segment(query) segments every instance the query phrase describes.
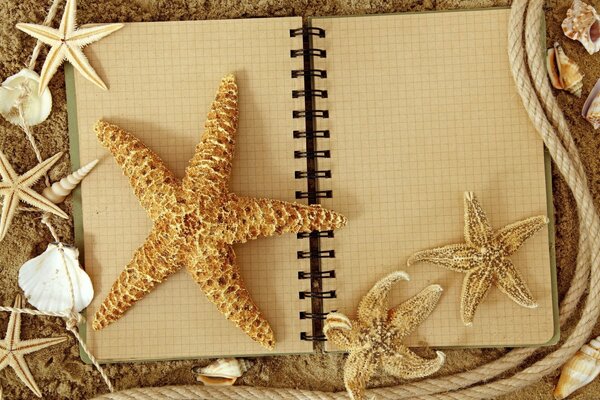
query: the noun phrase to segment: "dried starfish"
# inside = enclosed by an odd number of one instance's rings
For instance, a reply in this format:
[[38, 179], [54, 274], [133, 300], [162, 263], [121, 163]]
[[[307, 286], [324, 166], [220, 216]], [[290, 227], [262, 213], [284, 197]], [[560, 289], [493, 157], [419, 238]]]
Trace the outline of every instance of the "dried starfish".
[[[0, 371], [9, 366], [13, 369], [19, 378], [36, 396], [41, 398], [42, 394], [33, 377], [23, 356], [66, 341], [67, 337], [59, 337], [38, 339], [20, 340], [21, 322], [21, 313], [13, 312], [10, 316], [6, 333], [4, 339], [0, 341]], [[15, 297], [14, 308], [22, 308], [22, 298], [20, 294]]]
[[112, 154], [128, 178], [141, 204], [155, 224], [144, 245], [138, 249], [133, 258], [114, 284], [95, 316], [92, 328], [99, 330], [121, 317], [126, 310], [169, 276], [184, 266], [219, 310], [253, 339], [270, 349], [274, 346], [273, 332], [248, 293], [238, 270], [232, 245], [261, 237], [290, 232], [304, 232], [334, 229], [345, 225], [347, 219], [339, 214], [316, 206], [309, 206], [275, 200], [243, 197], [230, 192], [228, 186], [231, 173], [238, 118], [237, 87], [232, 74], [224, 77], [205, 124], [205, 131], [187, 168], [185, 176], [180, 182], [165, 165], [161, 159], [134, 136], [113, 125], [100, 121], [94, 126], [98, 139]]
[[28, 23], [20, 23], [16, 25], [17, 28], [51, 47], [47, 55], [40, 74], [39, 95], [43, 92], [49, 82], [66, 58], [84, 77], [106, 91], [107, 87], [97, 74], [83, 52], [82, 48], [107, 36], [122, 28], [124, 24], [119, 23], [96, 25], [85, 28], [76, 29], [76, 0], [67, 0], [62, 18], [58, 30], [47, 26]]
[[486, 296], [493, 283], [494, 283], [515, 302], [523, 307], [532, 308], [537, 307], [532, 295], [519, 271], [515, 267], [509, 257], [521, 247], [524, 242], [547, 224], [549, 219], [545, 216], [536, 216], [510, 224], [496, 231], [492, 230], [486, 215], [473, 192], [465, 192], [464, 199], [465, 212], [464, 217], [465, 221], [464, 234], [466, 243], [454, 244], [438, 248], [417, 252], [410, 257], [407, 262], [408, 266], [421, 261], [429, 262], [443, 266], [454, 271], [466, 273], [462, 288], [461, 301], [461, 312], [462, 320], [465, 325], [471, 325], [477, 308]]
[[409, 275], [402, 271], [396, 271], [379, 280], [361, 301], [359, 305], [356, 320], [351, 320], [343, 314], [335, 312], [328, 314], [324, 326], [324, 332], [328, 340], [342, 349], [350, 352], [344, 367], [344, 381], [351, 398], [355, 400], [363, 399], [367, 382], [378, 367], [382, 367], [384, 371], [396, 377], [407, 379], [419, 378], [436, 373], [445, 362], [445, 354], [437, 350], [435, 359], [424, 359], [415, 354], [403, 344], [403, 340], [427, 318], [436, 306], [443, 290], [440, 285], [430, 285], [415, 296], [396, 307], [388, 311], [387, 296], [393, 284], [401, 280], [409, 280]]
[[0, 150], [0, 174], [3, 180], [0, 184], [0, 195], [4, 196], [0, 224], [0, 241], [3, 240], [9, 228], [20, 200], [37, 208], [41, 211], [46, 211], [67, 219], [68, 215], [41, 194], [34, 191], [31, 187], [34, 184], [59, 160], [63, 153], [58, 153], [39, 164], [24, 174], [20, 176], [16, 173], [8, 161], [4, 154]]

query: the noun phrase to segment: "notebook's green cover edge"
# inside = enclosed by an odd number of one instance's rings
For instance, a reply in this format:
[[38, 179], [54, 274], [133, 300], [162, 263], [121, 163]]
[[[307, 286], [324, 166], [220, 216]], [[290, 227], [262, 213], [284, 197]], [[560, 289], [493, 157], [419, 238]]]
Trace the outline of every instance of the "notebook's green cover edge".
[[[439, 348], [450, 348], [454, 349], [469, 348], [493, 348], [516, 347], [527, 347], [550, 346], [556, 344], [560, 339], [559, 309], [555, 245], [555, 225], [552, 184], [552, 175], [551, 168], [552, 158], [544, 145], [544, 161], [546, 188], [547, 216], [549, 220], [548, 229], [548, 235], [550, 259], [553, 313], [554, 331], [552, 337], [546, 342], [515, 346], [508, 345], [494, 346], [487, 345], [465, 346], [435, 346]], [[380, 14], [346, 15], [340, 16], [309, 16], [307, 19], [308, 26], [313, 26], [313, 20], [331, 18], [342, 18], [365, 17], [397, 15], [404, 15], [434, 13], [455, 12], [471, 12], [497, 10], [509, 10], [511, 7], [492, 7], [488, 8], [479, 8], [423, 11]], [[546, 47], [546, 25], [544, 20], [541, 27], [543, 40], [540, 44], [544, 50]]]

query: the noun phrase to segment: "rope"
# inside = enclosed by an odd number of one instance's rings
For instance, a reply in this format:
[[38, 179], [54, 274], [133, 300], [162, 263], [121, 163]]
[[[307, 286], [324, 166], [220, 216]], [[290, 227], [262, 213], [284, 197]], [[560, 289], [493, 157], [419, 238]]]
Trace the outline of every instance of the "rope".
[[[492, 398], [515, 391], [537, 381], [558, 368], [576, 352], [587, 340], [598, 318], [600, 311], [600, 271], [598, 264], [600, 253], [600, 221], [591, 196], [583, 167], [566, 121], [553, 95], [546, 78], [541, 45], [541, 26], [543, 15], [543, 1], [514, 0], [509, 25], [509, 57], [516, 86], [531, 119], [559, 170], [573, 193], [579, 216], [579, 249], [574, 276], [570, 287], [561, 304], [560, 323], [563, 328], [576, 309], [588, 285], [590, 289], [581, 317], [572, 333], [558, 349], [530, 366], [508, 378], [473, 386], [479, 383], [488, 381], [519, 365], [538, 350], [526, 348], [513, 350], [496, 360], [472, 370], [445, 377], [430, 379], [399, 386], [369, 390], [367, 395], [374, 395], [381, 399], [458, 399], [463, 400]], [[347, 398], [344, 392], [331, 393], [289, 389], [263, 388], [236, 386], [228, 388], [200, 386], [172, 386], [168, 387], [139, 388], [101, 396], [95, 400], [164, 399], [272, 399], [295, 400], [331, 400]]]

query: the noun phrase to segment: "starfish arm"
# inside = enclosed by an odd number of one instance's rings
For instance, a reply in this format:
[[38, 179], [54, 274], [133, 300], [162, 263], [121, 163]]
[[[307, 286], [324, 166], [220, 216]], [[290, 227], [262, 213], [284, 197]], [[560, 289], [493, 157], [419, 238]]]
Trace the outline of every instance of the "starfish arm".
[[18, 196], [20, 200], [25, 202], [39, 209], [56, 215], [67, 220], [69, 217], [65, 212], [56, 205], [42, 195], [36, 192], [30, 188], [21, 188], [18, 192]]
[[65, 6], [65, 7], [58, 30], [62, 37], [65, 37], [76, 29], [76, 11], [77, 9], [76, 4], [76, 0], [67, 0]]
[[20, 354], [25, 355], [32, 353], [63, 342], [69, 339], [65, 336], [60, 337], [44, 338], [37, 339], [33, 339], [24, 341], [20, 341], [15, 348]]
[[353, 329], [353, 322], [346, 316], [340, 313], [332, 312], [327, 315], [324, 325], [323, 331], [328, 341], [329, 341], [341, 349], [346, 350], [355, 350], [359, 348], [358, 330]]
[[157, 155], [134, 136], [114, 125], [99, 120], [94, 127], [100, 143], [110, 151], [128, 179], [141, 205], [147, 212], [151, 219], [155, 220], [167, 210], [171, 208], [177, 203], [176, 194], [178, 183], [176, 178]]
[[[7, 351], [5, 346], [3, 345], [1, 350], [0, 351], [0, 371], [1, 371], [7, 367], [11, 358], [11, 354]], [[0, 400], [2, 400], [1, 396]]]
[[14, 354], [9, 355], [10, 359], [9, 364], [13, 369], [19, 378], [37, 397], [41, 398], [42, 394], [33, 376], [30, 371], [28, 366], [22, 354]]
[[16, 28], [42, 42], [48, 45], [52, 46], [56, 46], [60, 45], [62, 38], [58, 30], [42, 25], [35, 24], [29, 23], [16, 23]]
[[417, 252], [411, 255], [407, 261], [407, 265], [410, 266], [419, 262], [427, 262], [442, 266], [451, 270], [459, 272], [465, 272], [477, 267], [479, 265], [478, 258], [478, 254], [477, 250], [466, 244], [454, 244], [433, 249], [425, 250]]
[[429, 316], [436, 306], [441, 296], [443, 290], [440, 285], [430, 285], [424, 289], [418, 294], [396, 307], [389, 311], [389, 320], [391, 324], [405, 332], [404, 336], [409, 334]]
[[410, 279], [407, 273], [403, 271], [395, 271], [378, 281], [361, 300], [358, 307], [357, 314], [359, 321], [365, 323], [369, 321], [374, 321], [384, 316], [388, 312], [387, 307], [387, 296], [392, 286], [399, 281], [402, 280], [408, 281]]
[[57, 161], [62, 157], [63, 153], [60, 152], [45, 160], [18, 178], [17, 181], [20, 185], [23, 185], [29, 187], [35, 183], [56, 164]]
[[496, 232], [495, 237], [496, 240], [500, 241], [503, 250], [509, 255], [514, 253], [522, 246], [524, 242], [546, 226], [550, 220], [545, 216], [542, 215], [529, 218], [506, 226]]
[[431, 359], [426, 359], [417, 355], [405, 346], [400, 346], [395, 355], [386, 355], [383, 357], [382, 364], [384, 371], [393, 376], [404, 379], [414, 379], [428, 376], [438, 371], [443, 365], [445, 361], [445, 354], [440, 351], [436, 351], [437, 358]]
[[178, 235], [174, 230], [155, 226], [144, 243], [135, 253], [131, 261], [121, 273], [111, 288], [96, 314], [92, 325], [94, 330], [99, 330], [103, 328], [122, 317], [127, 310], [146, 295], [158, 284], [162, 282], [179, 269], [177, 258], [177, 246], [172, 246], [172, 238]]
[[64, 45], [56, 45], [51, 47], [46, 57], [40, 73], [40, 81], [38, 91], [38, 95], [41, 95], [47, 87], [49, 82], [55, 74], [58, 69], [63, 63], [65, 59], [65, 55], [64, 50], [66, 46]]
[[271, 327], [254, 302], [244, 284], [237, 265], [234, 251], [231, 246], [217, 243], [212, 245], [207, 243], [197, 245], [197, 257], [190, 257], [183, 260], [188, 271], [201, 288], [207, 297], [225, 317], [241, 329], [250, 337], [268, 349], [273, 349], [275, 344], [274, 334]]
[[[0, 175], [5, 183], [7, 184], [14, 182], [18, 179], [18, 175], [14, 170], [6, 157], [3, 152], [0, 151]], [[7, 185], [8, 188], [11, 185]]]
[[469, 271], [464, 279], [461, 294], [461, 315], [463, 323], [468, 326], [472, 325], [475, 313], [479, 305], [485, 298], [492, 284], [492, 273], [490, 268], [483, 267]]
[[352, 400], [361, 400], [365, 399], [365, 391], [367, 383], [373, 374], [377, 366], [377, 361], [373, 352], [363, 351], [353, 352], [349, 354], [344, 367], [344, 380], [345, 386]]
[[[11, 312], [8, 323], [7, 329], [4, 340], [6, 343], [7, 347], [11, 347], [20, 340], [21, 320], [21, 313], [15, 312]], [[14, 301], [13, 306], [15, 308], [22, 308], [22, 296], [19, 294], [17, 294]]]
[[504, 259], [496, 270], [496, 283], [500, 290], [511, 298], [516, 303], [524, 307], [531, 308], [535, 308], [538, 306], [533, 297], [522, 276], [509, 259]]
[[0, 241], [3, 240], [7, 233], [13, 219], [19, 203], [19, 198], [14, 190], [4, 194], [3, 204], [1, 213], [0, 224]]
[[74, 46], [68, 44], [63, 47], [64, 49], [64, 54], [68, 61], [72, 64], [74, 68], [82, 74], [85, 78], [93, 83], [97, 86], [104, 90], [108, 89], [106, 85], [98, 75], [89, 62], [87, 58], [80, 47]]
[[231, 244], [235, 242], [244, 242], [261, 237], [266, 237], [286, 233], [310, 232], [316, 230], [332, 230], [344, 226], [347, 221], [345, 217], [336, 212], [325, 209], [317, 205], [311, 206], [277, 200], [240, 197], [230, 193], [227, 204], [222, 211], [230, 215], [235, 215], [234, 219], [237, 223], [233, 226], [226, 228], [225, 241]]
[[69, 34], [67, 38], [71, 46], [76, 47], [84, 47], [105, 37], [115, 32], [124, 27], [124, 24], [120, 23], [115, 23], [113, 24], [105, 24], [82, 28]]
[[197, 146], [193, 157], [189, 163], [182, 184], [184, 190], [194, 192], [204, 191], [212, 195], [227, 193], [229, 180], [231, 174], [235, 143], [235, 134], [238, 124], [238, 90], [233, 75], [228, 75], [222, 79], [215, 99], [208, 114], [203, 135], [200, 142]]
[[488, 242], [491, 237], [493, 232], [486, 215], [481, 206], [478, 200], [473, 192], [464, 192], [464, 233], [467, 244], [478, 247], [483, 247]]

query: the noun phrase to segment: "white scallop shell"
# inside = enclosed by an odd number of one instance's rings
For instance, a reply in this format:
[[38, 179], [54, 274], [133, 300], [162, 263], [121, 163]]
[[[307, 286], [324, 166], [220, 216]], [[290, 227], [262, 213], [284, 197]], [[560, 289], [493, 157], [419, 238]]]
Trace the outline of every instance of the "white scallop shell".
[[600, 50], [600, 19], [595, 9], [591, 6], [579, 0], [574, 0], [571, 6], [567, 11], [567, 16], [563, 21], [561, 26], [565, 35], [571, 39], [580, 41], [590, 55]]
[[[29, 302], [40, 311], [63, 313], [68, 313], [73, 308], [78, 313], [90, 304], [94, 294], [93, 286], [88, 275], [80, 266], [78, 258], [78, 249], [58, 243], [50, 243], [44, 253], [24, 263], [19, 271], [18, 282]], [[72, 282], [73, 296], [71, 296], [71, 286], [69, 282]]]
[[4, 81], [0, 87], [0, 114], [11, 123], [20, 126], [21, 122], [17, 106], [21, 102], [23, 109], [23, 116], [26, 123], [30, 126], [38, 124], [46, 120], [50, 113], [52, 106], [52, 97], [49, 89], [47, 88], [38, 96], [38, 90], [40, 78], [36, 72], [26, 68], [16, 74], [9, 77]]
[[600, 373], [600, 335], [585, 345], [568, 361], [564, 365], [558, 383], [554, 392], [554, 398], [557, 400], [562, 400], [578, 389], [588, 384], [596, 378]]
[[46, 187], [43, 191], [43, 196], [56, 204], [62, 203], [66, 198], [95, 166], [99, 160], [94, 160], [71, 174], [54, 183], [50, 187]]
[[197, 380], [204, 383], [205, 385], [216, 386], [233, 385], [237, 379], [243, 375], [251, 366], [251, 362], [243, 359], [227, 358], [222, 359], [218, 359], [207, 366], [202, 368], [194, 368], [193, 370], [197, 375]]

